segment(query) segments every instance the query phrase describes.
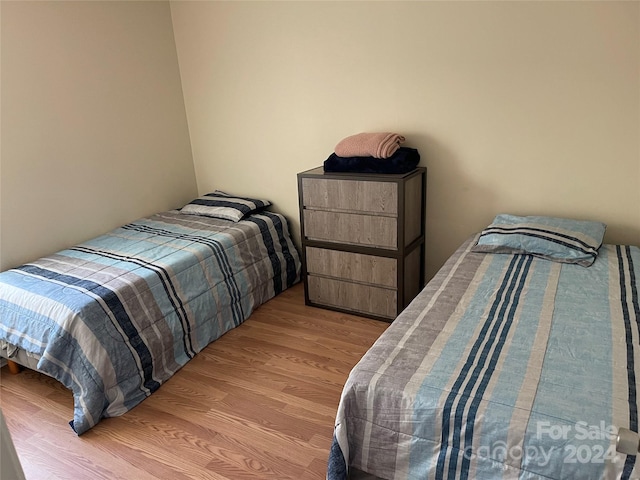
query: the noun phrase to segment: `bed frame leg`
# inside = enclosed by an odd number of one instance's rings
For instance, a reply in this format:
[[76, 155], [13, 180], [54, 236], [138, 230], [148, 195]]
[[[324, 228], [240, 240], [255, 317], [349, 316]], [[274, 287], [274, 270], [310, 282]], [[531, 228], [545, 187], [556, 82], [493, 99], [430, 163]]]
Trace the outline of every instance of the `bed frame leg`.
[[22, 369], [20, 365], [17, 363], [11, 360], [7, 360], [8, 369], [11, 374], [16, 374], [20, 373], [21, 369]]

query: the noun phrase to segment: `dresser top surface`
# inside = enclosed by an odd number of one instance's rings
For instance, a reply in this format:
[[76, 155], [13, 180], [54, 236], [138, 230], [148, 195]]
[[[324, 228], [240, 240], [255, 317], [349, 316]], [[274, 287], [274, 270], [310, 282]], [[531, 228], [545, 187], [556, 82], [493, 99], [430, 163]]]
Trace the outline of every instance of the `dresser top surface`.
[[335, 179], [347, 179], [356, 178], [360, 180], [365, 179], [383, 181], [396, 181], [422, 172], [426, 171], [426, 167], [419, 167], [409, 172], [402, 174], [372, 173], [344, 172], [325, 172], [324, 167], [320, 166], [309, 170], [298, 173], [298, 176], [303, 177], [321, 177]]

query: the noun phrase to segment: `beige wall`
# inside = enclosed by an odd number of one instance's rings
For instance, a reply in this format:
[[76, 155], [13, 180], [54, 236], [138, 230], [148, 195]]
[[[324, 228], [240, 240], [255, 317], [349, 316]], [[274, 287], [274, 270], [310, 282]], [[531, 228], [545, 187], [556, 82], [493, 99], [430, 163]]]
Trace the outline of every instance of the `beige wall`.
[[427, 268], [430, 276], [464, 238], [486, 225], [496, 213], [545, 214], [603, 220], [609, 225], [606, 241], [640, 244], [640, 2], [201, 2], [171, 1], [171, 9], [199, 192], [204, 193], [216, 188], [270, 198], [290, 219], [298, 221], [296, 173], [321, 164], [341, 138], [362, 131], [397, 131], [407, 136], [407, 146], [417, 147], [428, 170], [427, 231]]
[[0, 267], [4, 269], [95, 236], [141, 216], [182, 205], [196, 194], [196, 185], [168, 2], [23, 2], [1, 1], [1, 90]]
[[609, 242], [640, 243], [640, 4], [636, 2], [212, 2], [123, 2], [2, 2], [1, 6], [0, 269], [87, 239], [142, 215], [179, 206], [197, 193], [204, 193], [216, 188], [270, 198], [277, 208], [298, 224], [296, 173], [321, 164], [342, 137], [362, 131], [391, 130], [405, 134], [408, 146], [418, 147], [428, 170], [427, 232], [428, 271], [431, 275], [464, 237], [481, 228], [498, 212], [551, 214], [607, 221]]

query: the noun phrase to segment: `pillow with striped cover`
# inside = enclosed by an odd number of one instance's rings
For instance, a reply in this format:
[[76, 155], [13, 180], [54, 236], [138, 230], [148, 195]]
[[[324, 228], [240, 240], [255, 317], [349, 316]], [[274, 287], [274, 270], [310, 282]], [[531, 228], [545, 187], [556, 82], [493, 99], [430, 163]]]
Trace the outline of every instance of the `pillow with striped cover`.
[[496, 216], [492, 223], [481, 232], [476, 244], [472, 248], [473, 252], [494, 253], [527, 254], [557, 262], [578, 264], [587, 267], [593, 264], [598, 254], [598, 250], [602, 243], [606, 227], [604, 223], [599, 222], [540, 216], [518, 216], [502, 214]]
[[206, 194], [195, 199], [183, 207], [179, 212], [184, 214], [205, 216], [238, 222], [248, 215], [271, 205], [271, 201], [242, 197], [234, 196], [218, 190], [213, 192]]

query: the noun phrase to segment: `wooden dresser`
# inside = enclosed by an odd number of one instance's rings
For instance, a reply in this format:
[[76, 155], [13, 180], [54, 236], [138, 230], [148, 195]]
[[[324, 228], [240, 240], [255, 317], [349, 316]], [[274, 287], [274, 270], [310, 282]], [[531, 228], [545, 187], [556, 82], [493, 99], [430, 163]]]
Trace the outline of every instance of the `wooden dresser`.
[[298, 174], [298, 188], [300, 209], [305, 297], [305, 304], [391, 321], [404, 309], [424, 286], [424, 262], [426, 178], [426, 168], [420, 167], [407, 174], [365, 174], [325, 173], [321, 166]]

